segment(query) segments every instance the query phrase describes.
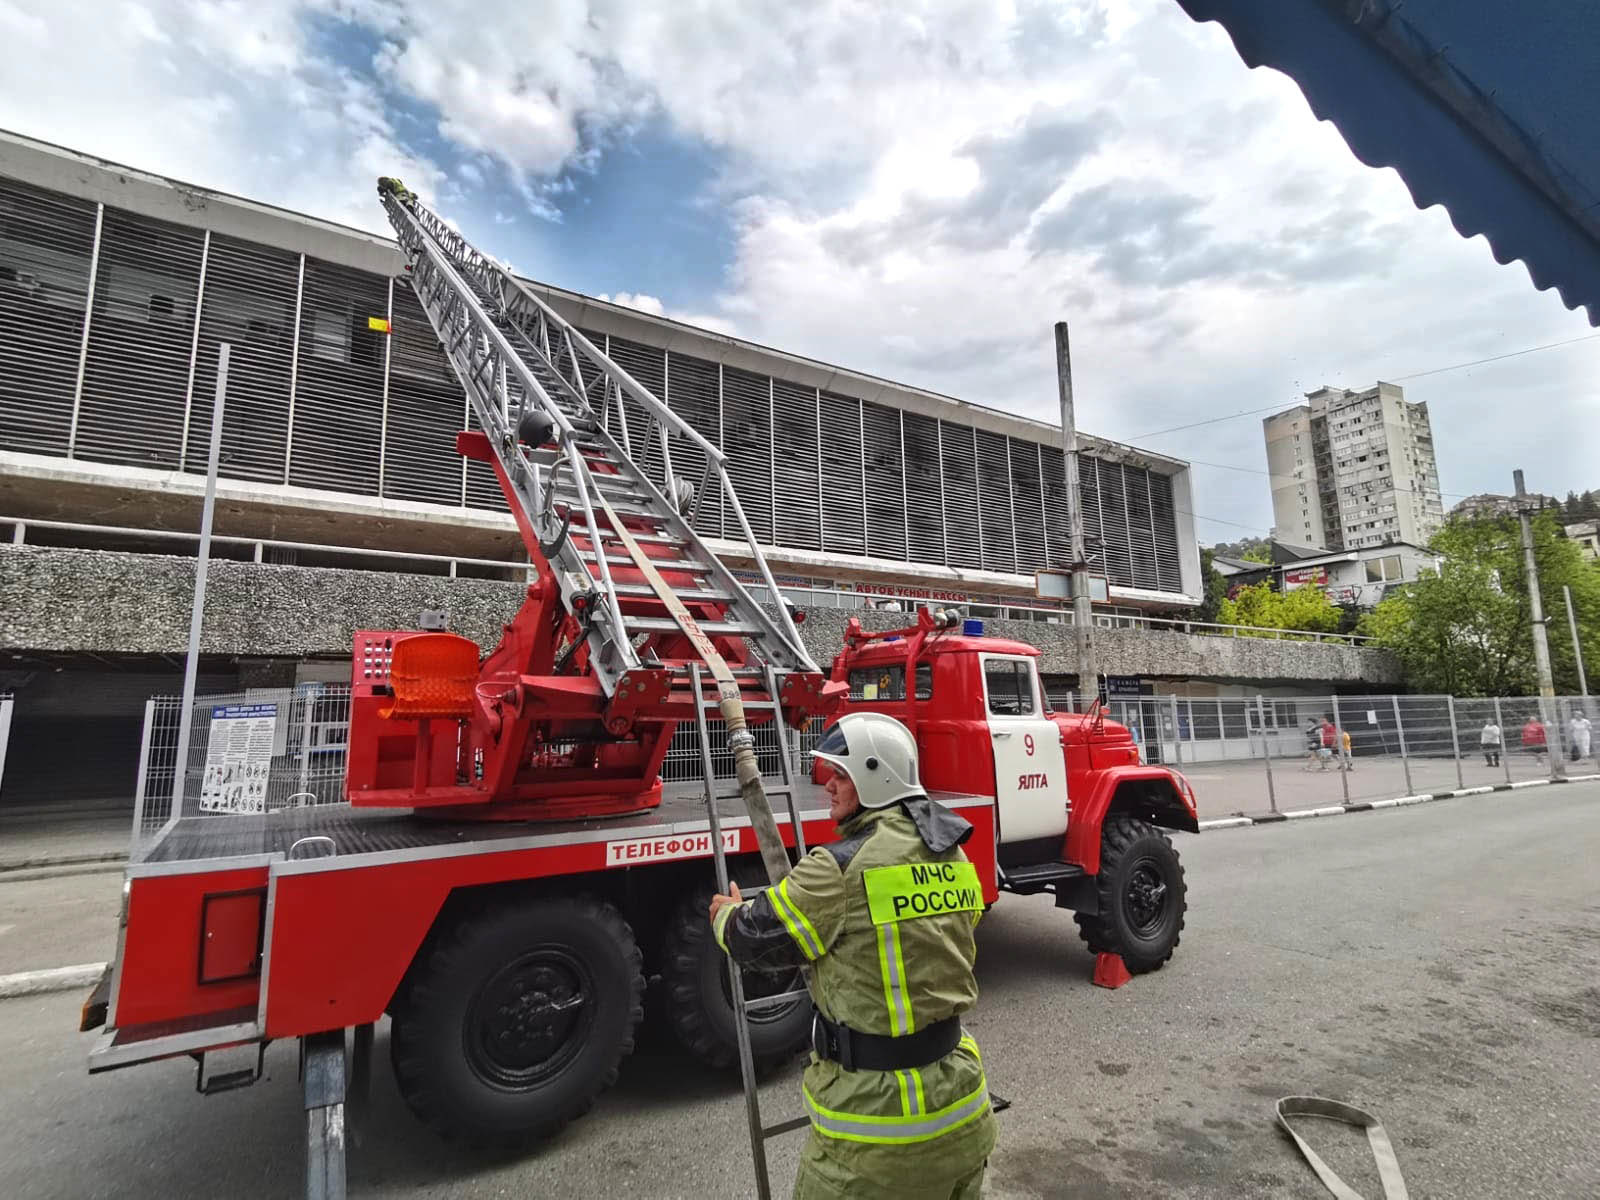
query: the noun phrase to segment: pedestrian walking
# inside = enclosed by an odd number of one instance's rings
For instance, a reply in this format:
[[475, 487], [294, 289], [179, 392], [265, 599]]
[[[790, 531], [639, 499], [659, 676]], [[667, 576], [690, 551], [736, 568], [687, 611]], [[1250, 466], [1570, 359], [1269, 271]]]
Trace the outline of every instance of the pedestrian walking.
[[1486, 766], [1499, 767], [1502, 747], [1502, 733], [1500, 727], [1493, 719], [1488, 718], [1480, 732], [1480, 748], [1485, 757]]
[[915, 740], [905, 726], [882, 713], [844, 715], [823, 737], [814, 757], [832, 771], [826, 786], [840, 839], [810, 851], [778, 885], [745, 902], [736, 886], [712, 899], [711, 920], [716, 941], [741, 965], [767, 968], [809, 965], [814, 1015], [812, 1055], [803, 1077], [803, 1100], [812, 1126], [793, 1189], [796, 1200], [835, 1198], [976, 1200], [997, 1134], [978, 1048], [959, 1020], [976, 1002], [974, 929], [984, 907], [977, 871], [959, 847], [973, 830], [965, 820], [927, 797], [920, 784]]
[[1348, 771], [1354, 771], [1351, 735], [1347, 728], [1340, 730], [1341, 769]]
[[1320, 723], [1314, 718], [1309, 718], [1304, 731], [1306, 753], [1306, 757], [1302, 767], [1302, 771], [1309, 771], [1315, 768], [1319, 759], [1322, 745]]
[[1325, 772], [1329, 769], [1329, 764], [1332, 759], [1337, 739], [1337, 730], [1332, 713], [1327, 713], [1318, 729], [1318, 751], [1317, 755], [1321, 770]]
[[1530, 715], [1521, 731], [1521, 744], [1524, 752], [1533, 756], [1537, 764], [1542, 766], [1547, 747], [1547, 735], [1545, 726], [1536, 715]]
[[1592, 725], [1588, 717], [1580, 711], [1575, 711], [1569, 722], [1569, 730], [1572, 760], [1577, 761], [1588, 759], [1591, 751]]

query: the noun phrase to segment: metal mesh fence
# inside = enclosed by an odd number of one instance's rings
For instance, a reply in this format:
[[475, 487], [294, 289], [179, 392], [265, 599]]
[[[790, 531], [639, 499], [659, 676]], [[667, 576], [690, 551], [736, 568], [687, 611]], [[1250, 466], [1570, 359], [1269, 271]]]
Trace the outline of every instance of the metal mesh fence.
[[147, 703], [135, 800], [133, 835], [135, 857], [178, 817], [260, 814], [290, 807], [334, 803], [342, 800], [350, 709], [347, 685], [307, 684], [295, 688], [262, 689], [196, 698], [192, 710], [190, 735], [182, 783], [176, 778], [183, 699], [173, 696], [152, 697]]
[[[1337, 696], [1253, 697], [1148, 696], [1110, 700], [1107, 716], [1130, 729], [1144, 761], [1182, 769], [1196, 787], [1202, 819], [1337, 805], [1548, 778], [1558, 769], [1573, 774], [1600, 771], [1600, 703], [1591, 697], [1454, 699], [1448, 696], [1344, 695]], [[138, 778], [133, 833], [136, 858], [176, 817], [247, 814], [342, 801], [349, 719], [349, 688], [309, 683], [293, 689], [265, 689], [196, 699], [183, 784], [175, 786], [181, 699], [168, 696], [148, 700]], [[676, 730], [663, 763], [662, 779], [670, 783], [697, 782], [702, 776], [696, 729], [686, 722]], [[793, 777], [807, 779], [823, 723], [787, 735]], [[763, 775], [781, 775], [776, 730], [770, 722], [752, 728]], [[735, 778], [721, 720], [708, 720], [715, 778]], [[1072, 710], [1076, 697], [1069, 692], [1051, 695], [1057, 709]]]
[[[343, 685], [306, 684], [292, 689], [264, 689], [195, 698], [183, 785], [175, 786], [182, 697], [162, 696], [147, 700], [133, 822], [134, 853], [137, 858], [177, 817], [261, 814], [285, 808], [342, 802], [350, 715], [350, 689]], [[695, 782], [703, 778], [697, 730], [687, 721], [676, 730], [661, 770], [665, 782]], [[821, 725], [814, 722], [808, 729], [786, 731], [792, 771], [797, 780], [809, 777], [811, 753], [821, 736]], [[762, 774], [780, 775], [776, 726], [769, 722], [752, 727]], [[708, 720], [715, 777], [731, 780], [735, 777], [732, 754], [725, 747], [725, 724], [719, 719]]]
[[1558, 697], [1542, 705], [1537, 697], [1461, 699], [1441, 696], [1347, 695], [1336, 696], [1211, 698], [1158, 696], [1109, 703], [1110, 716], [1129, 726], [1145, 760], [1173, 765], [1187, 773], [1201, 799], [1202, 818], [1321, 807], [1549, 778], [1557, 770], [1573, 775], [1600, 770], [1595, 729], [1600, 726], [1600, 706], [1593, 697]]

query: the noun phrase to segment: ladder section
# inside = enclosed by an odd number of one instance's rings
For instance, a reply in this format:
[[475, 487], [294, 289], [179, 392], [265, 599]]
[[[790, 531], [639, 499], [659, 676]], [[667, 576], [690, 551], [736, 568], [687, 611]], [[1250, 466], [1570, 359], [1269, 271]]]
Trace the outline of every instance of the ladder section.
[[[805, 1116], [763, 1125], [748, 1018], [750, 1012], [801, 998], [809, 999], [809, 988], [751, 1000], [745, 996], [741, 969], [730, 955], [727, 960], [730, 999], [734, 1014], [734, 1024], [758, 1200], [771, 1200], [771, 1187], [765, 1147], [768, 1139], [806, 1126], [810, 1120]], [[718, 892], [729, 895], [730, 878], [722, 840], [718, 802], [725, 797], [720, 794], [710, 751], [709, 733], [704, 706], [696, 706], [696, 721]], [[784, 724], [780, 718], [776, 723], [781, 786], [766, 789], [767, 793], [780, 792], [786, 797], [797, 860], [807, 852]], [[690, 666], [690, 684], [698, 693], [703, 683], [699, 666]], [[808, 980], [808, 973], [802, 969], [802, 978]], [[779, 881], [772, 877], [770, 886]]]
[[[536, 548], [554, 574], [565, 610], [579, 620], [592, 668], [609, 697], [629, 671], [704, 662], [721, 684], [751, 685], [739, 675], [759, 677], [767, 665], [784, 676], [812, 676], [811, 692], [821, 689], [821, 672], [807, 653], [731, 484], [722, 454], [498, 263], [481, 253], [414, 198], [380, 184], [379, 193], [408, 257], [414, 289], [468, 397], [483, 437], [462, 439], [462, 450], [494, 465], [530, 552]], [[779, 611], [776, 619], [760, 606], [693, 528], [694, 502], [719, 492], [744, 536], [739, 552], [755, 564]], [[688, 446], [703, 465], [698, 483], [674, 471], [674, 445]]]

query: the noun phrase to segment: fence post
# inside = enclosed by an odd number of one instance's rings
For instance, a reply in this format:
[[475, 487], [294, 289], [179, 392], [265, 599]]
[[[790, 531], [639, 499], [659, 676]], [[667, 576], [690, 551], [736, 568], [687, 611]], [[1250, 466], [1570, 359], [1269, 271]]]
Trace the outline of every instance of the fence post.
[[311, 749], [315, 701], [313, 695], [308, 692], [301, 695], [302, 719], [298, 786], [296, 790], [299, 794], [308, 791], [310, 753]]
[[132, 830], [133, 856], [136, 861], [140, 846], [143, 816], [148, 782], [148, 764], [155, 709], [155, 698], [150, 698], [146, 700], [144, 724], [141, 739], [140, 752], [137, 771], [136, 788]]
[[1391, 695], [1393, 712], [1397, 727], [1397, 732], [1400, 748], [1407, 795], [1414, 794], [1409, 762], [1408, 753], [1401, 714], [1397, 695]]
[[1500, 731], [1500, 756], [1507, 785], [1512, 782], [1508, 741], [1508, 734], [1502, 719], [1500, 698], [1495, 696], [1494, 701], [1495, 724]]
[[1181, 748], [1182, 742], [1179, 720], [1178, 697], [1174, 694], [1169, 697], [1171, 709], [1172, 723], [1172, 739], [1174, 760], [1176, 765], [1182, 766]]
[[1454, 758], [1459, 789], [1465, 788], [1462, 762], [1453, 696], [1446, 696], [1450, 721]]
[[1278, 812], [1276, 804], [1274, 780], [1271, 765], [1271, 754], [1264, 717], [1264, 702], [1262, 697], [1259, 693], [1256, 698], [1257, 722], [1261, 731], [1263, 747], [1263, 753], [1269, 797], [1270, 810], [1274, 813]]
[[1227, 740], [1223, 699], [1219, 696], [1216, 700], [1219, 738], [1220, 745], [1219, 750], [1219, 758], [1224, 762], [1227, 758]]
[[1343, 799], [1347, 806], [1350, 802], [1349, 774], [1353, 767], [1353, 743], [1351, 753], [1347, 758], [1344, 752], [1344, 733], [1341, 714], [1337, 694], [1331, 697], [1332, 710], [1336, 732], [1337, 746], [1336, 750], [1339, 760]]

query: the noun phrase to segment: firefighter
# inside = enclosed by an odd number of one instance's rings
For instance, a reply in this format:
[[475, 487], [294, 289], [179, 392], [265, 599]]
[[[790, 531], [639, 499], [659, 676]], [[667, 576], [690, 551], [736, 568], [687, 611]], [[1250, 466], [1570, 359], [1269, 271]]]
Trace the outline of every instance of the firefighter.
[[406, 208], [414, 208], [416, 197], [403, 183], [400, 179], [393, 177], [380, 177], [378, 182], [380, 194], [386, 191], [393, 193]]
[[879, 713], [845, 715], [825, 735], [814, 755], [833, 770], [826, 784], [839, 840], [810, 851], [778, 885], [745, 902], [737, 886], [712, 900], [711, 918], [716, 941], [743, 966], [770, 969], [807, 964], [814, 1004], [812, 1057], [803, 1077], [804, 1104], [812, 1126], [795, 1184], [796, 1200], [829, 1197], [976, 1197], [997, 1134], [977, 1044], [959, 1022], [976, 1001], [974, 927], [985, 906], [976, 870], [959, 847], [973, 829], [965, 820], [927, 797], [919, 784], [916, 741], [902, 723]]

